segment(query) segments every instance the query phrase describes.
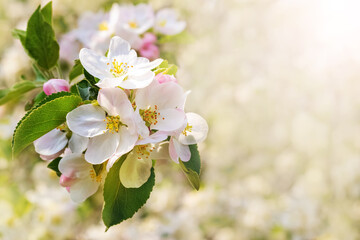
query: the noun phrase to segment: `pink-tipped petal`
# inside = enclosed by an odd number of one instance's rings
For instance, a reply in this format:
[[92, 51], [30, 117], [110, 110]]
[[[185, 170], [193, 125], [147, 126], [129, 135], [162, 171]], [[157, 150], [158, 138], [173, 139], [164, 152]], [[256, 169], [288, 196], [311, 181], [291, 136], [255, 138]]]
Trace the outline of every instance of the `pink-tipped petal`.
[[43, 84], [43, 90], [46, 95], [51, 95], [51, 94], [63, 91], [69, 92], [70, 91], [70, 87], [69, 83], [65, 80], [63, 79], [50, 79], [50, 80]]

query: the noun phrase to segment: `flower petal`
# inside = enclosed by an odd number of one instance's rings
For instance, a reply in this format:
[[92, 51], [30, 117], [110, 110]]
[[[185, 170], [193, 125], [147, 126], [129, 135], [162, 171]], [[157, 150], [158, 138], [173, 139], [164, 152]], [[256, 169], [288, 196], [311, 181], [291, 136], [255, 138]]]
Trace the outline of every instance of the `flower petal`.
[[67, 144], [68, 140], [66, 137], [66, 132], [62, 132], [62, 131], [56, 128], [49, 132], [38, 139], [34, 141], [35, 151], [40, 154], [43, 155], [52, 155], [56, 154], [62, 150]]
[[85, 161], [83, 154], [79, 153], [75, 153], [73, 154], [69, 154], [63, 157], [60, 161], [58, 167], [60, 172], [64, 175], [70, 178], [78, 178], [79, 174], [78, 173], [83, 171], [89, 168], [89, 166], [92, 167], [89, 163]]
[[138, 134], [133, 134], [129, 129], [125, 127], [121, 127], [119, 131], [120, 137], [118, 148], [116, 150], [115, 154], [114, 154], [110, 157], [106, 167], [108, 172], [109, 170], [117, 160], [118, 159], [123, 155], [127, 153], [133, 149], [138, 138]]
[[179, 163], [179, 157], [177, 153], [176, 149], [174, 145], [174, 137], [171, 137], [170, 141], [169, 142], [169, 153], [170, 157], [174, 162]]
[[74, 202], [79, 203], [83, 202], [85, 200], [92, 195], [97, 191], [100, 184], [101, 183], [94, 181], [90, 176], [87, 178], [80, 179], [70, 186], [70, 197]]
[[122, 88], [127, 89], [135, 89], [144, 88], [151, 84], [156, 74], [150, 71], [146, 71], [143, 75], [130, 75], [126, 80], [119, 82], [119, 86]]
[[138, 89], [136, 97], [136, 102], [137, 106], [141, 109], [145, 109], [149, 106], [157, 105], [159, 109], [171, 108], [182, 107], [184, 100], [184, 92], [181, 86], [174, 82], [167, 82], [161, 84], [154, 80], [148, 87], [143, 89]]
[[111, 39], [110, 43], [108, 55], [108, 58], [111, 59], [120, 55], [126, 55], [129, 53], [130, 49], [131, 48], [129, 43], [120, 37], [116, 36], [115, 36]]
[[173, 138], [173, 144], [176, 152], [181, 161], [186, 162], [190, 160], [191, 154], [189, 146], [181, 144], [176, 138]]
[[84, 137], [93, 137], [102, 134], [106, 129], [105, 115], [105, 111], [101, 107], [92, 105], [93, 104], [88, 104], [80, 106], [69, 113], [68, 113], [66, 117], [68, 126], [70, 130]]
[[102, 163], [111, 157], [115, 152], [118, 146], [119, 142], [119, 134], [115, 133], [105, 132], [107, 133], [91, 138], [90, 138], [87, 151], [86, 150], [85, 157], [86, 161], [92, 164], [98, 164]]
[[124, 187], [129, 188], [137, 188], [141, 186], [147, 181], [151, 174], [152, 160], [149, 158], [144, 158], [140, 157], [132, 151], [127, 157], [123, 163], [120, 169], [120, 180]]
[[168, 135], [167, 133], [159, 131], [155, 132], [157, 133], [151, 134], [151, 135], [147, 137], [137, 141], [136, 144], [137, 145], [142, 145], [150, 143], [157, 143], [162, 141], [166, 139], [167, 139]]
[[132, 105], [129, 100], [128, 97], [124, 91], [118, 88], [104, 88], [99, 91], [98, 98], [99, 105], [111, 116], [120, 116], [121, 119], [126, 119], [133, 118], [134, 112]]
[[184, 133], [183, 133], [179, 135], [178, 140], [183, 144], [188, 145], [195, 144], [201, 142], [206, 139], [208, 132], [208, 126], [206, 120], [199, 115], [195, 113], [186, 113], [186, 116], [188, 124], [191, 128], [190, 131], [186, 131], [186, 137]]
[[85, 70], [95, 77], [102, 79], [107, 78], [112, 76], [108, 70], [109, 68], [107, 64], [109, 60], [105, 57], [100, 55], [94, 51], [89, 49], [84, 48], [82, 49], [81, 49], [79, 54], [79, 58]]
[[73, 153], [81, 153], [86, 150], [89, 140], [89, 138], [85, 137], [83, 137], [75, 133], [73, 133], [69, 141], [69, 147]]
[[183, 110], [177, 109], [162, 109], [164, 110], [159, 110], [158, 113], [160, 114], [157, 119], [158, 122], [156, 124], [152, 124], [149, 128], [154, 129], [162, 131], [172, 131], [176, 130], [182, 126], [185, 120], [185, 114]]
[[161, 58], [155, 60], [151, 62], [143, 62], [139, 60], [143, 58], [138, 58], [138, 61], [136, 66], [136, 70], [139, 71], [150, 71], [160, 65], [163, 61], [163, 59], [159, 59]]

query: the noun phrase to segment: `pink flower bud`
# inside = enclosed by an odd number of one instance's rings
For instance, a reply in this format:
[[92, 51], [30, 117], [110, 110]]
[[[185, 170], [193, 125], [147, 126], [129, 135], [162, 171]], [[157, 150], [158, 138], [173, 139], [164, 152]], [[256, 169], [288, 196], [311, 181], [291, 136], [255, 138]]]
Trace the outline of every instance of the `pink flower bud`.
[[155, 35], [151, 33], [146, 33], [143, 38], [142, 41], [141, 46], [139, 50], [141, 56], [145, 57], [151, 60], [153, 60], [159, 57], [159, 48], [155, 45], [156, 39], [157, 41], [156, 35]]
[[60, 178], [59, 182], [62, 187], [70, 187], [76, 180], [76, 178], [74, 178], [68, 177], [63, 174], [60, 177]]
[[62, 79], [50, 79], [50, 80], [45, 83], [44, 83], [43, 87], [43, 91], [44, 91], [46, 95], [51, 95], [51, 94], [63, 91], [65, 91], [69, 92], [70, 90], [70, 86], [68, 82], [66, 80]]
[[173, 82], [178, 83], [177, 79], [172, 75], [164, 74], [160, 73], [155, 76], [155, 80], [157, 80], [160, 84], [168, 82]]
[[159, 57], [160, 54], [159, 49], [156, 45], [152, 44], [146, 44], [141, 47], [139, 51], [141, 56], [150, 59], [148, 60], [153, 60]]
[[157, 40], [156, 35], [155, 35], [152, 33], [145, 33], [143, 38], [142, 41], [142, 45], [145, 45], [154, 44], [156, 41]]

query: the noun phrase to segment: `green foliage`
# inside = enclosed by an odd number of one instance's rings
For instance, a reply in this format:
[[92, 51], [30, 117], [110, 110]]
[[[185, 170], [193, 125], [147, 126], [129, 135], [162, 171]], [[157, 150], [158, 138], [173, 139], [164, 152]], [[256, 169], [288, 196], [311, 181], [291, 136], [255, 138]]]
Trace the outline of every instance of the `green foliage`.
[[50, 1], [42, 10], [39, 6], [32, 15], [29, 20], [27, 26], [27, 30], [25, 31], [15, 29], [12, 33], [14, 37], [20, 39], [23, 46], [28, 55], [36, 62], [38, 66], [46, 70], [48, 70], [55, 66], [58, 60], [59, 56], [59, 46], [55, 38], [55, 34], [52, 25], [52, 4]]
[[50, 162], [47, 167], [52, 170], [55, 171], [55, 172], [59, 178], [61, 175], [61, 173], [58, 168], [59, 163], [61, 159], [61, 157], [59, 157], [55, 159]]
[[173, 64], [169, 64], [167, 60], [165, 60], [154, 70], [155, 74], [159, 74], [159, 73], [171, 75], [175, 75], [177, 71], [178, 67], [177, 66]]
[[181, 167], [186, 176], [193, 187], [197, 190], [199, 190], [200, 184], [200, 177], [201, 163], [200, 156], [198, 151], [197, 144], [193, 144], [195, 145], [189, 145], [189, 146], [191, 153], [191, 157], [189, 161], [185, 162], [179, 161]]
[[79, 105], [81, 101], [80, 97], [70, 93], [66, 92], [60, 92], [51, 95], [42, 100], [39, 104], [35, 105], [19, 122], [17, 126], [13, 135], [12, 149], [13, 157], [19, 153], [28, 145], [32, 143], [32, 142], [58, 126], [64, 122], [65, 122], [67, 113], [74, 109]]
[[75, 63], [69, 74], [69, 77], [70, 81], [71, 81], [80, 75], [83, 74], [83, 67], [79, 59], [78, 59], [74, 61], [76, 62]]
[[113, 165], [108, 174], [105, 180], [104, 191], [104, 199], [105, 203], [102, 216], [105, 226], [106, 224], [107, 229], [114, 225], [118, 224], [123, 221], [127, 219], [132, 217], [146, 202], [149, 197], [153, 187], [155, 183], [155, 176], [153, 167], [151, 170], [151, 175], [148, 180], [145, 184], [138, 188], [126, 188], [122, 185], [120, 181], [119, 174], [120, 168], [125, 159], [126, 159], [127, 155], [124, 155]]
[[91, 85], [87, 80], [83, 80], [76, 84], [77, 88], [78, 91], [83, 100], [95, 100], [97, 99], [97, 95], [99, 90], [100, 89], [96, 86]]
[[0, 105], [2, 105], [8, 102], [9, 101], [16, 99], [23, 95], [23, 94], [28, 92], [38, 87], [40, 87], [43, 85], [42, 84], [30, 81], [25, 80], [17, 83], [12, 87], [8, 89], [1, 89], [0, 92]]
[[83, 68], [84, 75], [86, 79], [87, 80], [88, 80], [91, 85], [95, 86], [95, 84], [100, 80], [96, 78], [89, 73], [84, 69]]

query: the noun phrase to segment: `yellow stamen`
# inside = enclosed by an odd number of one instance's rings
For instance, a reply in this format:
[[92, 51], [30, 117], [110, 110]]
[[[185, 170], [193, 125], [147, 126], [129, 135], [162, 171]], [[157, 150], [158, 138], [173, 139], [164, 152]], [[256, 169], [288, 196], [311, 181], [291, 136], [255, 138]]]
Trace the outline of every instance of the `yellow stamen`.
[[107, 22], [103, 21], [105, 22], [100, 23], [98, 26], [98, 30], [101, 31], [105, 31], [109, 30], [109, 28]]
[[186, 136], [187, 136], [187, 133], [192, 131], [192, 125], [191, 127], [188, 123], [187, 125], [183, 131], [182, 134]]
[[128, 23], [131, 28], [137, 28], [137, 23], [134, 21], [129, 21]]
[[151, 147], [150, 143], [145, 145], [140, 145], [136, 146], [134, 150], [135, 150], [136, 154], [138, 155], [138, 159], [145, 158], [143, 157], [148, 158], [149, 158], [151, 153], [155, 148], [156, 147]]
[[92, 168], [90, 171], [90, 176], [92, 180], [98, 182], [99, 184], [102, 180], [102, 178], [101, 174], [97, 175], [96, 174], [94, 170]]
[[166, 20], [163, 20], [159, 22], [159, 24], [161, 27], [165, 27], [165, 26], [167, 22]]
[[119, 126], [121, 125], [120, 118], [119, 116], [109, 116], [107, 117], [106, 118], [107, 123], [106, 125], [106, 129], [108, 129], [110, 133], [114, 133], [119, 131]]
[[[158, 122], [158, 118], [160, 115], [159, 111], [158, 113], [158, 108], [156, 104], [153, 111], [152, 107], [147, 108], [149, 109], [144, 110], [140, 110], [140, 114], [148, 126], [152, 125], [156, 125]], [[164, 118], [163, 119], [164, 121]]]
[[[127, 72], [130, 67], [127, 63], [122, 62], [118, 63], [118, 60], [117, 62], [115, 58], [111, 63], [112, 63], [112, 65], [110, 69], [110, 73], [112, 73], [114, 77], [118, 77], [123, 75], [127, 73]], [[109, 63], [106, 64], [109, 65]]]

